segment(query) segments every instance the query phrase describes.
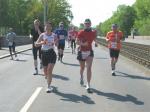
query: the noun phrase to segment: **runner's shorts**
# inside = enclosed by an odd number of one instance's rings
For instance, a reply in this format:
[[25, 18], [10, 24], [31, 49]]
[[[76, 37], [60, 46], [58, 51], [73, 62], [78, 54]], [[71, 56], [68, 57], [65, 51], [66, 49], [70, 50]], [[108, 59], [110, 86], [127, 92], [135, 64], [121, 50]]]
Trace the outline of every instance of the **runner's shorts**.
[[[85, 61], [87, 57], [94, 57], [94, 53], [93, 50], [90, 50], [88, 54], [84, 54], [83, 51], [78, 51], [77, 58], [77, 60], [81, 61]], [[86, 52], [88, 52], [87, 50]], [[85, 55], [86, 55], [86, 56], [85, 57]]]
[[110, 49], [109, 50], [111, 59], [112, 58], [118, 58], [119, 56], [119, 54], [120, 50]]
[[42, 62], [43, 66], [48, 66], [48, 64], [55, 64], [56, 63], [56, 59], [57, 57], [55, 51], [52, 49], [48, 50], [45, 50], [47, 51], [42, 50]]
[[58, 45], [58, 49], [60, 49], [64, 50], [65, 46], [65, 44], [63, 43], [59, 43]]

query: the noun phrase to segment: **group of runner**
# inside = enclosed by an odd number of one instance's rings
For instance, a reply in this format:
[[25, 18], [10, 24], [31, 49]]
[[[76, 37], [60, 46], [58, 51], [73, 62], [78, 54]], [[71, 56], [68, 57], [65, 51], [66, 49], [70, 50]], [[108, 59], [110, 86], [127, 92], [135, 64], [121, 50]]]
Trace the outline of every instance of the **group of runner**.
[[[48, 86], [46, 91], [50, 93], [53, 89], [51, 86], [53, 69], [55, 65], [58, 56], [58, 61], [62, 61], [64, 53], [65, 43], [66, 40], [71, 41], [72, 54], [76, 53], [76, 44], [79, 46], [77, 50], [77, 60], [79, 61], [80, 67], [80, 84], [84, 86], [84, 75], [83, 75], [85, 68], [85, 64], [86, 66], [87, 83], [86, 86], [87, 92], [91, 93], [92, 91], [90, 85], [92, 74], [92, 69], [91, 71], [94, 54], [94, 52], [92, 47], [92, 43], [95, 42], [95, 47], [97, 47], [98, 43], [96, 39], [97, 35], [96, 30], [93, 30], [91, 26], [91, 20], [89, 19], [85, 19], [84, 24], [84, 29], [81, 30], [77, 32], [75, 27], [73, 26], [71, 27], [69, 31], [65, 30], [63, 21], [59, 23], [59, 28], [54, 31], [52, 31], [52, 23], [50, 22], [46, 22], [44, 28], [41, 27], [40, 22], [37, 18], [34, 22], [33, 28], [31, 30], [32, 45], [32, 49], [34, 61], [34, 65], [35, 71], [34, 75], [38, 75], [38, 61], [37, 57], [39, 54], [40, 68], [41, 69], [43, 68], [44, 75], [47, 80], [47, 84]], [[121, 46], [121, 39], [123, 38], [123, 34], [122, 32], [118, 30], [118, 26], [117, 24], [113, 24], [111, 28], [113, 29], [106, 34], [106, 40], [108, 43], [109, 52], [111, 60], [112, 77], [113, 76], [115, 76], [115, 72], [116, 64], [118, 59]], [[12, 42], [13, 44], [13, 38], [10, 38], [10, 35], [15, 35], [14, 33], [10, 33], [7, 35], [7, 39], [10, 43]], [[12, 47], [14, 52], [15, 52], [13, 45], [9, 45], [11, 55], [12, 59], [11, 47]], [[57, 55], [54, 49], [56, 45], [58, 51]]]

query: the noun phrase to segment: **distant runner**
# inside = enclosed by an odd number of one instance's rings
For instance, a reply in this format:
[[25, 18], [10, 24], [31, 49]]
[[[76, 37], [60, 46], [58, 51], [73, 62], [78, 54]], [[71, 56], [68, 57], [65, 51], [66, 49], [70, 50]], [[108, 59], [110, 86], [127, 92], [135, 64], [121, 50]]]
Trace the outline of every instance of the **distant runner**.
[[116, 76], [115, 71], [116, 67], [116, 63], [117, 63], [121, 47], [121, 39], [123, 38], [123, 34], [121, 30], [120, 32], [118, 29], [118, 25], [116, 24], [112, 24], [112, 31], [108, 32], [106, 36], [106, 41], [108, 42], [108, 46], [111, 60], [111, 66], [112, 72], [112, 76]]
[[71, 41], [72, 54], [73, 54], [77, 53], [75, 52], [76, 48], [76, 40], [78, 33], [76, 30], [74, 26], [72, 26], [71, 30], [68, 31], [68, 37]]
[[64, 26], [63, 22], [61, 22], [59, 23], [59, 27], [55, 32], [56, 36], [57, 34], [58, 42], [58, 62], [60, 60], [62, 63], [62, 57], [63, 59], [65, 45], [65, 41], [67, 37], [67, 32], [64, 28]]
[[39, 36], [44, 30], [40, 25], [40, 21], [37, 19], [34, 20], [34, 25], [32, 29], [31, 28], [31, 32], [30, 36], [31, 34], [32, 44], [32, 51], [34, 60], [34, 64], [35, 72], [32, 74], [37, 75], [38, 73], [38, 63], [37, 56], [39, 53], [40, 66], [40, 70], [42, 68], [41, 53], [41, 46], [37, 47], [35, 46], [35, 42], [36, 42]]
[[14, 59], [13, 56], [12, 51], [14, 53], [16, 60], [18, 60], [17, 57], [16, 50], [15, 52], [16, 42], [15, 44], [16, 38], [16, 34], [17, 33], [13, 32], [13, 28], [9, 28], [9, 32], [6, 36], [6, 40], [8, 41], [9, 52], [12, 60]]

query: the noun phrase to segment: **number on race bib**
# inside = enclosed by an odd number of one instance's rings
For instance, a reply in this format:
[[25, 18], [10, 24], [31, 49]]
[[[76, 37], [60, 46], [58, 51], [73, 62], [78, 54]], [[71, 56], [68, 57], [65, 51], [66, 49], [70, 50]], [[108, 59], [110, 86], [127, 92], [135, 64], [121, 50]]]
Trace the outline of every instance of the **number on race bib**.
[[117, 48], [117, 42], [111, 42], [111, 48]]

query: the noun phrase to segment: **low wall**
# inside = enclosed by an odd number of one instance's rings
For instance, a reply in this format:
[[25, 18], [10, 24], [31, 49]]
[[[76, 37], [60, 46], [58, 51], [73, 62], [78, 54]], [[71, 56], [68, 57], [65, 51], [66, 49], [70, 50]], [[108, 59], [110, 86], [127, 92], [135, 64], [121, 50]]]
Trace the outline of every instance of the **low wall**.
[[[147, 39], [150, 40], [150, 36], [134, 36], [135, 39], [143, 39], [141, 40], [145, 39], [143, 40]], [[133, 39], [133, 36], [128, 36], [129, 39]]]
[[[32, 42], [29, 36], [17, 36], [16, 39], [16, 43], [17, 47], [18, 45], [22, 45], [31, 44]], [[6, 37], [0, 37], [0, 45], [1, 47], [5, 47], [8, 46], [8, 41], [7, 43]]]

